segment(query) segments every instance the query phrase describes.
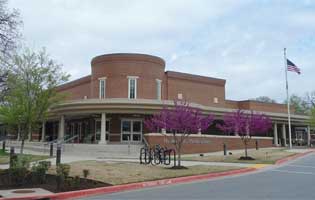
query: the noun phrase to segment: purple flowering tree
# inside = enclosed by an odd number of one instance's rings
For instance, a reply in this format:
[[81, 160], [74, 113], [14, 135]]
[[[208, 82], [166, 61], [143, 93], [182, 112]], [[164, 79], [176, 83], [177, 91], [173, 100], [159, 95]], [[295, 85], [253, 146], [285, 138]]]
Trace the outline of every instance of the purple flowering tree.
[[252, 111], [249, 113], [244, 112], [246, 111], [240, 110], [234, 111], [236, 112], [226, 114], [224, 117], [224, 122], [222, 125], [218, 124], [217, 127], [226, 133], [230, 134], [232, 133], [239, 136], [243, 142], [245, 149], [245, 159], [249, 159], [248, 155], [247, 148], [252, 136], [257, 135], [266, 134], [268, 130], [273, 126], [269, 117], [263, 114], [255, 113]]
[[178, 160], [177, 166], [180, 167], [181, 165], [181, 153], [183, 144], [186, 138], [191, 134], [197, 134], [197, 133], [207, 129], [211, 125], [213, 121], [213, 116], [211, 115], [206, 116], [201, 113], [200, 109], [194, 108], [190, 106], [188, 102], [184, 101], [174, 101], [174, 108], [164, 107], [160, 113], [154, 115], [149, 119], [145, 120], [145, 125], [150, 131], [155, 132], [160, 132], [163, 128], [167, 132], [171, 133], [173, 137], [173, 144], [176, 150], [177, 156], [177, 162]]

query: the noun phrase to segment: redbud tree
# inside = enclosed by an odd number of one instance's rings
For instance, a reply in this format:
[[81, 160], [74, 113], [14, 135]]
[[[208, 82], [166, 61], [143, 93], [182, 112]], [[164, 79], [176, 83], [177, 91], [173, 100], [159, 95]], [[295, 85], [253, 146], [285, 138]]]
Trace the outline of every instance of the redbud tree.
[[186, 138], [191, 134], [196, 134], [207, 129], [212, 123], [214, 118], [212, 115], [203, 115], [200, 109], [191, 107], [188, 102], [184, 101], [174, 101], [174, 107], [171, 108], [164, 106], [163, 110], [159, 113], [154, 115], [149, 119], [145, 120], [145, 125], [150, 131], [155, 132], [161, 131], [163, 129], [168, 133], [172, 134], [173, 142], [177, 155], [177, 162], [178, 160], [177, 166], [181, 167], [181, 154], [183, 145]]
[[271, 121], [269, 117], [263, 114], [256, 113], [252, 112], [254, 111], [246, 112], [242, 110], [237, 110], [237, 111], [230, 113], [225, 114], [223, 122], [224, 121], [223, 125], [219, 124], [216, 126], [224, 132], [229, 134], [233, 133], [236, 135], [240, 136], [240, 137], [243, 142], [245, 149], [245, 157], [248, 158], [248, 155], [247, 148], [252, 136], [265, 134], [267, 133], [269, 129], [271, 129], [272, 125]]

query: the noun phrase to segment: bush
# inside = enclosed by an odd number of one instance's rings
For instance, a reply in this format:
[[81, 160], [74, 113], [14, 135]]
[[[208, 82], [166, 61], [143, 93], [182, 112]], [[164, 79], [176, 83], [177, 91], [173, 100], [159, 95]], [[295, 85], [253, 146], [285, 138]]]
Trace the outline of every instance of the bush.
[[29, 170], [28, 172], [29, 166], [29, 159], [25, 157], [17, 157], [17, 159], [12, 160], [12, 164], [9, 169], [9, 171], [10, 183], [14, 185], [22, 185], [26, 181], [29, 174]]
[[70, 165], [66, 164], [59, 164], [59, 166], [58, 164], [56, 168], [57, 178], [56, 176], [57, 180], [56, 179], [57, 183], [57, 189], [58, 191], [63, 190], [64, 190], [65, 184], [66, 179], [69, 177], [70, 169]]
[[79, 176], [76, 176], [71, 180], [70, 185], [72, 188], [76, 189], [80, 188], [81, 181], [79, 180], [81, 180]]
[[83, 176], [86, 180], [87, 178], [90, 173], [91, 172], [87, 169], [83, 169]]
[[46, 182], [46, 174], [50, 166], [51, 166], [51, 162], [47, 161], [42, 161], [37, 164], [32, 166], [31, 170], [32, 174], [32, 179], [33, 183], [38, 183], [42, 184]]

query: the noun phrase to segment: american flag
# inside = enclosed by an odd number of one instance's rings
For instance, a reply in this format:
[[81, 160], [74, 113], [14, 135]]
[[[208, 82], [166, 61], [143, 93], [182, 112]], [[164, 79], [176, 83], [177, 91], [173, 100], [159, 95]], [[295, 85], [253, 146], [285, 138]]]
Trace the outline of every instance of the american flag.
[[297, 67], [293, 62], [288, 59], [287, 60], [287, 70], [290, 71], [295, 72], [299, 74], [301, 74], [301, 72], [300, 68]]

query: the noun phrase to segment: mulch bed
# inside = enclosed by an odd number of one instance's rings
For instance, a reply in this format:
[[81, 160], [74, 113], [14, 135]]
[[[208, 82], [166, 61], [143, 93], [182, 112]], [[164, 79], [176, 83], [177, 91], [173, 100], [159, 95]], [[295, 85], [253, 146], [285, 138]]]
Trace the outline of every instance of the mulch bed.
[[79, 178], [78, 182], [75, 183], [77, 184], [73, 184], [74, 182], [74, 178], [72, 177], [68, 177], [63, 187], [59, 190], [57, 188], [57, 183], [56, 179], [57, 179], [55, 175], [47, 174], [46, 177], [46, 182], [42, 184], [36, 183], [34, 184], [31, 180], [30, 182], [30, 178], [26, 178], [25, 181], [24, 181], [17, 185], [16, 184], [14, 185], [10, 184], [10, 180], [8, 170], [4, 170], [0, 172], [0, 190], [12, 189], [33, 188], [41, 188], [55, 193], [62, 192], [79, 190], [86, 189], [101, 187], [111, 186], [111, 184], [106, 183], [89, 179]]

